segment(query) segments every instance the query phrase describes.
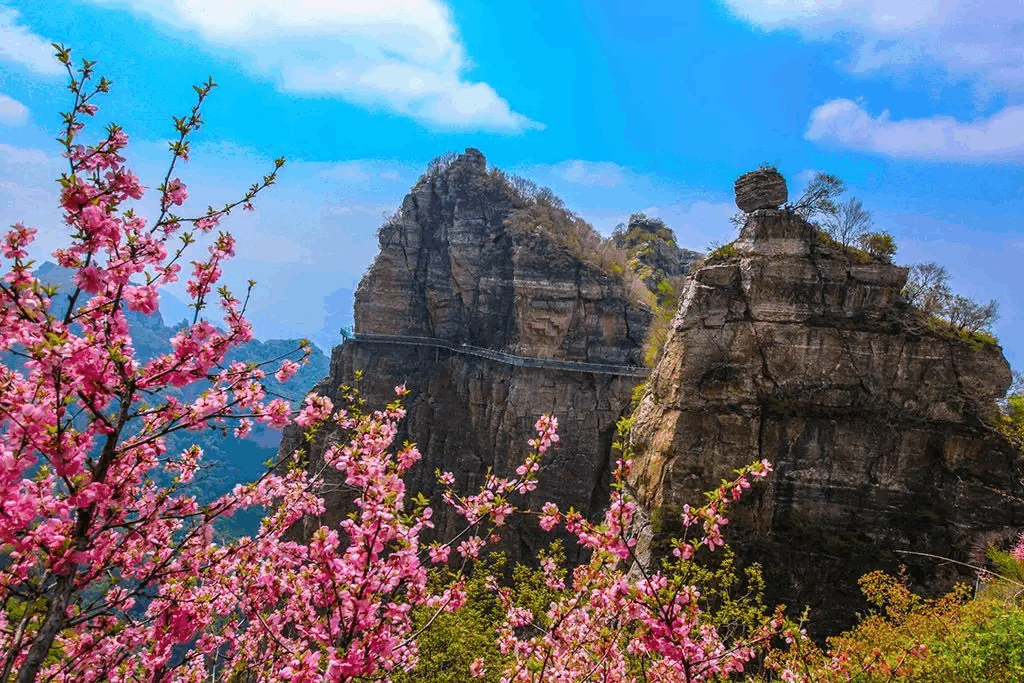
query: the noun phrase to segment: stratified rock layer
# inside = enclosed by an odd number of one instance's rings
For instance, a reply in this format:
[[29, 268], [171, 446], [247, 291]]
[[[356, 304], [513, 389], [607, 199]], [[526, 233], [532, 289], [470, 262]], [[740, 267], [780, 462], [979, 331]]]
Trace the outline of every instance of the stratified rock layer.
[[759, 169], [759, 170], [744, 174], [735, 181], [734, 187], [737, 206], [743, 211], [748, 213], [761, 209], [775, 209], [780, 207], [788, 201], [788, 189], [784, 178], [776, 169]]
[[[527, 367], [472, 354], [475, 347], [532, 358], [626, 366], [641, 366], [643, 340], [651, 319], [650, 310], [634, 301], [625, 284], [586, 260], [544, 225], [524, 224], [524, 215], [555, 216], [559, 210], [519, 213], [532, 202], [513, 189], [504, 174], [488, 170], [480, 152], [469, 150], [446, 166], [427, 173], [408, 194], [397, 217], [380, 229], [380, 253], [360, 283], [355, 299], [355, 338], [334, 349], [330, 375], [315, 389], [339, 403], [356, 370], [364, 370], [362, 391], [369, 407], [378, 407], [394, 399], [394, 386], [404, 383], [411, 392], [400, 437], [417, 443], [424, 457], [406, 479], [409, 492], [422, 491], [435, 500], [435, 510], [444, 510], [434, 472], [453, 471], [460, 491], [479, 489], [489, 468], [500, 476], [510, 475], [528, 451], [527, 440], [535, 435], [533, 425], [541, 414], [552, 413], [559, 418], [561, 441], [544, 462], [538, 490], [520, 503], [537, 508], [548, 499], [596, 515], [607, 503], [615, 422], [627, 411], [636, 377], [546, 367]], [[551, 540], [532, 517], [516, 519], [503, 547], [514, 559], [527, 559]], [[333, 523], [346, 512], [344, 495], [328, 494], [327, 522]], [[440, 537], [450, 536], [458, 521], [444, 513], [435, 519]], [[321, 433], [311, 455], [314, 465], [337, 434]], [[298, 444], [299, 433], [287, 431], [284, 448]], [[446, 346], [420, 344], [415, 339], [437, 340]], [[567, 548], [571, 557], [577, 552], [574, 544]]]
[[[1010, 384], [1011, 372], [997, 345], [970, 343], [932, 329], [900, 299], [907, 269], [829, 247], [815, 237], [814, 228], [788, 211], [764, 209], [748, 216], [733, 257], [713, 259], [694, 273], [683, 294], [664, 351], [635, 414], [630, 440], [637, 453], [632, 480], [644, 504], [666, 520], [685, 503], [702, 503], [702, 494], [738, 467], [765, 457], [775, 465], [775, 474], [738, 507], [728, 530], [744, 558], [763, 562], [771, 599], [783, 600], [799, 611], [805, 603], [813, 606], [819, 634], [851, 625], [855, 612], [866, 608], [855, 583], [867, 571], [906, 564], [917, 583], [939, 591], [959, 575], [952, 565], [897, 551], [913, 551], [964, 560], [982, 533], [1024, 526], [1023, 508], [1004, 492], [1021, 499], [1019, 460], [1013, 449], [987, 427], [983, 417]], [[656, 532], [671, 536], [671, 524]], [[657, 534], [651, 548], [659, 553]]]

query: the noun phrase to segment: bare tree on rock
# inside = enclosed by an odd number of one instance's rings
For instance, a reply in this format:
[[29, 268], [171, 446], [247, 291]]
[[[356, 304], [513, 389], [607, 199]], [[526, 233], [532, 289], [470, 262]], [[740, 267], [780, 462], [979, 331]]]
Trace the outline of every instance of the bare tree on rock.
[[820, 226], [834, 239], [845, 247], [853, 244], [869, 231], [873, 224], [870, 211], [864, 209], [862, 201], [852, 197], [846, 202], [836, 205], [834, 213], [826, 214]]

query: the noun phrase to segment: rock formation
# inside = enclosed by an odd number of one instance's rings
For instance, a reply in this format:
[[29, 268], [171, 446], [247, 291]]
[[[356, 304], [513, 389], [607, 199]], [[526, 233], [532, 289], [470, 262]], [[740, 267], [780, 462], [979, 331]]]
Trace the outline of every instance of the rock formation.
[[[622, 276], [623, 270], [601, 262], [600, 238], [590, 227], [565, 210], [549, 192], [490, 168], [481, 153], [470, 148], [462, 155], [436, 162], [406, 197], [399, 213], [379, 230], [380, 252], [361, 282], [355, 296], [355, 337], [333, 351], [330, 374], [316, 389], [339, 403], [356, 370], [365, 370], [362, 391], [368, 406], [380, 406], [394, 398], [393, 386], [404, 383], [411, 391], [401, 437], [417, 443], [424, 457], [407, 479], [409, 491], [423, 491], [440, 503], [434, 470], [452, 471], [463, 491], [479, 488], [488, 469], [505, 476], [522, 460], [537, 417], [549, 411], [559, 418], [561, 441], [543, 466], [539, 487], [527, 505], [553, 499], [596, 516], [606, 504], [616, 422], [628, 410], [646, 333], [652, 314]], [[528, 558], [551, 540], [531, 517], [518, 521], [504, 548], [513, 559]], [[344, 512], [343, 498], [328, 499], [328, 523]], [[338, 434], [322, 433], [312, 453], [313, 460]], [[443, 537], [454, 519], [434, 518]], [[299, 433], [286, 432], [284, 448], [298, 444]], [[603, 364], [602, 369], [573, 363]]]
[[612, 235], [612, 240], [616, 247], [625, 251], [631, 262], [632, 269], [652, 292], [658, 292], [660, 287], [665, 288], [665, 281], [676, 289], [690, 269], [691, 265], [701, 258], [701, 254], [678, 247], [673, 233], [662, 220], [641, 213], [631, 215], [627, 225], [620, 225]]
[[[979, 338], [965, 340], [905, 304], [900, 295], [908, 270], [822, 240], [813, 226], [786, 210], [772, 207], [749, 212], [732, 256], [715, 256], [693, 273], [684, 291], [663, 352], [634, 415], [630, 439], [637, 454], [632, 480], [643, 503], [665, 521], [685, 503], [701, 503], [703, 493], [740, 466], [767, 457], [776, 472], [731, 514], [730, 537], [744, 559], [762, 561], [771, 599], [788, 602], [796, 615], [808, 603], [821, 634], [851, 625], [856, 612], [866, 608], [855, 583], [867, 571], [906, 565], [918, 585], [938, 591], [964, 575], [954, 565], [897, 551], [913, 551], [964, 560], [982, 533], [1024, 527], [1019, 455], [986, 425], [985, 416], [1010, 383], [1011, 372], [998, 347]], [[774, 191], [757, 186], [749, 174], [736, 183], [739, 206], [763, 206], [742, 201], [739, 195], [768, 196]], [[654, 552], [660, 535], [672, 536], [670, 524], [655, 530]], [[768, 205], [782, 204], [777, 193]]]
[[743, 211], [747, 213], [762, 209], [777, 209], [786, 203], [788, 199], [788, 191], [784, 177], [775, 169], [771, 167], [766, 167], [740, 176], [735, 182], [734, 188], [737, 206]]

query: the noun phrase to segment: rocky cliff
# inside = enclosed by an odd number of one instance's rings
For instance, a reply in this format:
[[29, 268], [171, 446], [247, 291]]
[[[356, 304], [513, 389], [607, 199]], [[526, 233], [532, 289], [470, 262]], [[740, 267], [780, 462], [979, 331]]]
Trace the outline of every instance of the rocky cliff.
[[[786, 201], [784, 187], [760, 188], [746, 176], [736, 189], [748, 214], [739, 239], [693, 273], [684, 290], [662, 354], [636, 411], [630, 438], [637, 455], [632, 480], [641, 499], [658, 520], [668, 520], [685, 503], [702, 502], [702, 493], [739, 466], [767, 457], [776, 473], [737, 508], [729, 529], [742, 557], [763, 562], [771, 599], [814, 608], [814, 622], [824, 633], [851, 625], [855, 612], [866, 607], [857, 590], [856, 579], [869, 570], [907, 565], [916, 583], [939, 590], [961, 575], [954, 565], [897, 551], [910, 551], [966, 560], [982, 534], [1024, 526], [1018, 454], [985, 425], [989, 409], [1008, 387], [1012, 375], [999, 347], [980, 338], [961, 338], [907, 306], [900, 296], [907, 270], [823, 239], [814, 227], [779, 205]], [[658, 534], [672, 536], [672, 523], [657, 525], [652, 549], [658, 551]]]
[[[523, 459], [537, 416], [549, 412], [559, 417], [561, 442], [545, 462], [539, 487], [527, 505], [553, 499], [596, 515], [606, 502], [616, 421], [628, 410], [650, 318], [650, 293], [629, 279], [591, 227], [568, 212], [550, 192], [490, 168], [477, 150], [435, 163], [404, 199], [400, 211], [379, 230], [380, 252], [359, 285], [355, 298], [355, 337], [334, 349], [329, 376], [315, 389], [339, 403], [356, 370], [364, 370], [362, 393], [371, 407], [393, 399], [393, 386], [403, 383], [411, 390], [401, 438], [418, 443], [424, 458], [408, 478], [409, 491], [422, 491], [439, 501], [434, 470], [454, 471], [460, 489], [479, 488], [488, 469], [505, 476]], [[529, 518], [517, 522], [505, 547], [514, 559], [529, 557], [551, 539]], [[338, 434], [320, 434], [312, 455], [314, 460]], [[343, 498], [328, 499], [329, 522], [344, 510]], [[286, 433], [285, 448], [298, 443], [298, 433]], [[442, 536], [453, 521], [442, 516], [438, 525]]]
[[701, 259], [701, 255], [696, 252], [679, 248], [676, 243], [674, 234], [660, 218], [649, 217], [642, 213], [630, 215], [629, 222], [616, 228], [611, 238], [616, 247], [624, 251], [629, 258], [631, 268], [651, 291], [655, 292], [678, 289], [693, 263]]

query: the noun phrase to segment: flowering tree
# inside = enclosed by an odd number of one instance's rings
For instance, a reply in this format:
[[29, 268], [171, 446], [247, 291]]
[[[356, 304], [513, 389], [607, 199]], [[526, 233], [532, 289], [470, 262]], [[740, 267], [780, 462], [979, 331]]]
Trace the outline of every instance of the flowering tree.
[[[546, 583], [558, 595], [544, 615], [537, 615], [515, 604], [508, 589], [499, 590], [508, 610], [506, 622], [499, 628], [499, 648], [512, 658], [502, 680], [529, 683], [594, 680], [609, 681], [683, 681], [687, 683], [712, 680], [744, 670], [744, 665], [770, 646], [771, 640], [783, 623], [781, 612], [763, 620], [759, 627], [740, 637], [726, 638], [702, 612], [699, 603], [700, 587], [688, 582], [686, 572], [646, 571], [633, 552], [636, 540], [631, 533], [636, 504], [624, 490], [630, 462], [624, 458], [618, 462], [610, 505], [601, 524], [590, 523], [577, 512], [561, 513], [553, 503], [545, 504], [540, 523], [548, 531], [561, 522], [592, 554], [589, 562], [576, 568], [568, 584], [550, 557], [543, 565]], [[687, 563], [702, 548], [712, 551], [724, 544], [720, 529], [730, 521], [723, 515], [731, 501], [738, 500], [752, 479], [765, 478], [772, 469], [765, 460], [737, 471], [737, 477], [709, 494], [708, 504], [698, 509], [685, 508], [683, 526], [699, 530], [697, 534], [672, 541], [677, 562]]]
[[[318, 530], [307, 545], [284, 541], [283, 534], [301, 515], [321, 512], [317, 475], [284, 462], [260, 479], [204, 506], [177, 490], [195, 475], [203, 454], [196, 446], [181, 453], [167, 453], [166, 437], [173, 432], [222, 426], [236, 418], [235, 434], [244, 438], [256, 419], [278, 429], [292, 420], [291, 408], [283, 399], [266, 400], [260, 366], [223, 362], [226, 352], [253, 338], [242, 303], [223, 287], [217, 290], [224, 329], [200, 317], [235, 246], [231, 234], [220, 232], [205, 258], [193, 261], [187, 289], [195, 311], [194, 320], [172, 339], [172, 352], [144, 363], [137, 360], [124, 315], [126, 309], [148, 314], [157, 310], [158, 287], [176, 281], [186, 249], [236, 207], [244, 206], [273, 181], [284, 160], [239, 200], [189, 219], [171, 212], [187, 200], [187, 186], [173, 174], [178, 163], [189, 159], [189, 136], [203, 124], [199, 108], [215, 84], [197, 86], [198, 101], [188, 116], [177, 120], [169, 170], [159, 189], [159, 215], [151, 224], [122, 205], [144, 195], [137, 177], [123, 165], [127, 136], [113, 124], [97, 145], [79, 144], [85, 118], [96, 114], [95, 97], [109, 90], [108, 80], [94, 81], [91, 61], [74, 71], [68, 50], [58, 47], [58, 58], [68, 71], [74, 104], [65, 117], [61, 142], [70, 168], [61, 178], [61, 204], [71, 235], [70, 246], [53, 253], [60, 265], [76, 272], [65, 313], [59, 319], [50, 311], [55, 292], [35, 279], [27, 250], [36, 231], [19, 224], [6, 233], [2, 255], [11, 261], [0, 287], [0, 349], [15, 361], [0, 367], [0, 643], [0, 680], [205, 680], [210, 669], [253, 672], [265, 679], [316, 677], [324, 669], [336, 679], [408, 662], [415, 653], [403, 607], [394, 601], [401, 587], [403, 603], [453, 603], [451, 591], [427, 594], [414, 540], [429, 518], [429, 510], [389, 521], [382, 505], [402, 509], [401, 472], [418, 457], [413, 448], [387, 455], [399, 408], [351, 418], [342, 411], [333, 415], [355, 434], [349, 446], [332, 451], [327, 464], [343, 470], [359, 493], [365, 517], [343, 524], [344, 544], [337, 530]], [[271, 508], [256, 537], [214, 544], [214, 521], [252, 504]], [[332, 413], [330, 401], [310, 397], [294, 420], [310, 428]], [[205, 381], [210, 387], [192, 402], [180, 401], [173, 389]], [[275, 374], [283, 382], [298, 369], [295, 360], [285, 360]]]
[[[4, 238], [3, 255], [9, 262], [0, 287], [0, 350], [15, 360], [0, 369], [0, 682], [59, 681], [347, 680], [386, 677], [390, 671], [415, 667], [417, 649], [412, 609], [456, 610], [466, 601], [463, 578], [430, 587], [427, 564], [472, 562], [514, 509], [510, 497], [534, 489], [543, 454], [557, 441], [556, 420], [542, 417], [532, 452], [512, 477], [489, 476], [480, 492], [460, 497], [450, 489], [445, 499], [467, 519], [464, 532], [422, 548], [419, 535], [431, 525], [431, 510], [421, 501], [407, 501], [402, 476], [420, 457], [414, 446], [391, 449], [403, 411], [397, 401], [383, 410], [336, 409], [326, 397], [309, 396], [296, 413], [283, 399], [266, 400], [262, 366], [224, 362], [226, 352], [253, 338], [243, 303], [217, 282], [236, 242], [221, 231], [203, 259], [194, 259], [186, 287], [196, 314], [172, 340], [172, 351], [143, 363], [136, 358], [124, 311], [155, 312], [159, 287], [175, 281], [196, 232], [209, 233], [233, 208], [244, 207], [274, 180], [283, 160], [239, 200], [189, 219], [173, 213], [189, 196], [174, 168], [190, 158], [189, 136], [203, 125], [199, 108], [215, 84], [197, 87], [197, 103], [188, 116], [177, 120], [169, 170], [158, 190], [159, 214], [151, 223], [123, 206], [145, 192], [121, 155], [128, 137], [114, 125], [96, 145], [80, 144], [85, 118], [97, 113], [93, 100], [111, 84], [93, 80], [93, 62], [74, 70], [67, 49], [57, 48], [75, 99], [60, 139], [70, 168], [61, 178], [61, 202], [71, 244], [53, 254], [62, 267], [73, 269], [75, 287], [60, 318], [51, 309], [56, 292], [38, 282], [27, 255], [35, 230], [16, 224]], [[520, 638], [527, 617], [510, 603], [508, 626], [495, 636], [512, 661], [506, 680], [578, 680], [597, 672], [620, 681], [627, 655], [643, 659], [645, 680], [701, 680], [740, 669], [775, 625], [774, 621], [749, 641], [728, 643], [698, 616], [694, 587], [656, 573], [629, 577], [623, 570], [633, 551], [627, 532], [635, 504], [618, 488], [602, 525], [545, 505], [540, 522], [548, 530], [561, 520], [594, 554], [566, 586], [551, 569], [551, 586], [563, 592], [544, 622], [542, 636]], [[323, 513], [322, 472], [310, 471], [300, 453], [284, 457], [261, 478], [205, 505], [179, 488], [193, 479], [202, 461], [201, 448], [169, 453], [165, 437], [180, 430], [224, 429], [231, 419], [236, 436], [245, 437], [256, 420], [278, 429], [292, 421], [311, 431], [333, 419], [347, 436], [326, 451], [322, 466], [338, 470], [354, 494], [354, 512], [336, 528], [320, 526], [298, 541], [286, 533], [300, 518]], [[724, 505], [769, 470], [765, 462], [746, 469], [685, 520], [701, 532], [675, 548], [681, 558], [720, 544]], [[215, 521], [254, 504], [269, 509], [256, 536], [215, 543]], [[223, 315], [220, 329], [201, 316], [214, 292]], [[173, 390], [205, 381], [209, 387], [193, 401], [182, 401]], [[274, 374], [282, 382], [294, 374], [298, 364], [287, 358]], [[439, 473], [443, 483], [454, 484], [454, 474]]]

